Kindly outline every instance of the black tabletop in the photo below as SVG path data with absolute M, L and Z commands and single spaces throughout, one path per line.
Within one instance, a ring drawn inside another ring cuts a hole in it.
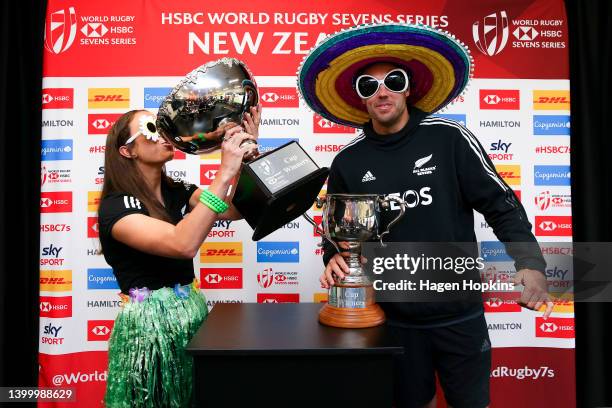
M 401 353 L 403 348 L 391 344 L 385 333 L 385 326 L 363 329 L 343 329 L 324 326 L 318 322 L 318 313 L 322 305 L 313 303 L 257 304 L 217 303 L 186 349 L 189 353 L 195 355 L 259 355 L 270 354 L 279 355 L 308 354 L 315 355 L 336 354 Z

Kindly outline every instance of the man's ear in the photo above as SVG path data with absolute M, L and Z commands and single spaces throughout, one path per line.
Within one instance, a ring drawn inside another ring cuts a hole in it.
M 132 159 L 137 157 L 137 155 L 130 153 L 130 152 L 127 146 L 122 146 L 119 148 L 119 152 L 123 157 L 127 158 Z

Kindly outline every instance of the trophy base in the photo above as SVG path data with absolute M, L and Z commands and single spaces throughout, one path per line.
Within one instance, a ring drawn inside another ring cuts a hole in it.
M 319 322 L 325 325 L 340 328 L 365 328 L 379 326 L 385 322 L 385 314 L 379 305 L 375 303 L 364 308 L 341 308 L 333 306 L 329 304 L 325 304 L 319 312 Z

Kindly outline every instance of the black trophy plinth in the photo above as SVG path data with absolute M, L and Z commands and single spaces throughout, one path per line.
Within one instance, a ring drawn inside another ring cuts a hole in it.
M 266 153 L 243 165 L 241 173 L 232 202 L 247 222 L 254 230 L 252 239 L 257 241 L 303 214 L 311 207 L 320 191 L 329 173 L 329 169 L 325 167 L 321 168 L 317 165 L 297 142 L 292 141 L 272 151 Z

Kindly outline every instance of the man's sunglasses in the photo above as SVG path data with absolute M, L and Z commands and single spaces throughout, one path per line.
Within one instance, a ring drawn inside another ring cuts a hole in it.
M 355 83 L 355 88 L 357 93 L 361 98 L 366 99 L 375 95 L 378 91 L 381 84 L 385 86 L 390 91 L 398 93 L 405 92 L 409 87 L 409 79 L 407 73 L 402 69 L 398 68 L 392 70 L 386 74 L 384 78 L 380 80 L 370 75 L 362 75 L 358 77 Z

